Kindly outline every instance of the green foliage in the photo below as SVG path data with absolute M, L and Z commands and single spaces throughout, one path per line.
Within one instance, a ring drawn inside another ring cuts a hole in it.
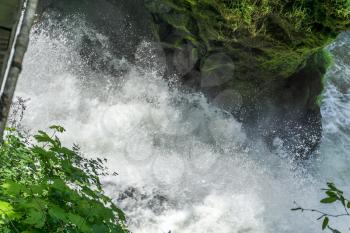
M 127 233 L 125 226 L 125 217 L 122 211 L 113 204 L 110 198 L 104 195 L 100 181 L 99 176 L 106 175 L 102 159 L 86 159 L 79 152 L 76 145 L 72 150 L 62 146 L 60 141 L 56 134 L 64 132 L 64 128 L 52 125 L 53 135 L 49 136 L 46 132 L 40 131 L 34 138 L 36 142 L 34 145 L 29 144 L 20 134 L 13 130 L 7 136 L 0 148 L 0 233 L 46 233 L 50 232 L 79 233 Z
M 334 40 L 339 33 L 350 28 L 350 0 L 319 0 L 313 1 L 303 0 L 203 0 L 146 0 L 149 10 L 153 13 L 155 21 L 159 27 L 156 31 L 161 41 L 167 44 L 167 46 L 176 48 L 183 44 L 190 43 L 198 49 L 201 58 L 215 52 L 224 52 L 229 54 L 235 62 L 237 74 L 241 77 L 254 77 L 262 79 L 272 79 L 278 77 L 286 78 L 298 71 L 304 66 L 307 59 Z
M 327 229 L 333 233 L 339 233 L 341 232 L 330 225 L 330 218 L 348 217 L 349 219 L 350 215 L 350 200 L 344 196 L 344 192 L 336 187 L 333 183 L 327 183 L 327 188 L 323 189 L 322 189 L 325 193 L 326 197 L 320 200 L 320 203 L 328 205 L 333 204 L 331 205 L 339 204 L 343 207 L 344 211 L 343 213 L 337 214 L 333 214 L 327 213 L 314 209 L 305 209 L 301 207 L 293 208 L 292 211 L 310 212 L 314 212 L 320 214 L 320 217 L 316 220 L 322 220 L 322 230 L 326 230 Z

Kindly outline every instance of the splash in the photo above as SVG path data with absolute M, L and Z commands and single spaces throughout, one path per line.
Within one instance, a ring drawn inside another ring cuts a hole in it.
M 251 147 L 240 124 L 230 115 L 211 105 L 201 93 L 186 93 L 178 87 L 176 77 L 163 78 L 165 67 L 164 57 L 155 43 L 144 41 L 138 46 L 134 63 L 122 58 L 114 58 L 109 51 L 109 39 L 85 23 L 82 16 L 68 17 L 58 24 L 52 16 L 34 27 L 16 95 L 28 100 L 23 122 L 24 127 L 33 130 L 42 129 L 52 124 L 62 124 L 67 130 L 62 139 L 67 146 L 78 143 L 87 156 L 107 157 L 110 170 L 118 172 L 118 177 L 104 177 L 105 191 L 125 210 L 129 218 L 130 229 L 136 233 L 241 233 L 245 232 L 258 233 L 280 232 L 285 233 L 300 233 L 320 232 L 320 227 L 313 215 L 301 215 L 290 211 L 295 201 L 304 206 L 317 207 L 320 196 L 319 188 L 324 184 L 321 173 L 322 161 L 318 161 L 311 172 L 294 164 L 286 157 L 270 153 L 259 140 Z M 83 57 L 84 37 L 100 45 L 97 57 Z M 330 88 L 325 101 L 332 97 Z M 91 63 L 102 63 L 104 66 L 95 66 Z M 340 222 L 341 226 L 346 226 L 346 222 Z M 324 112 L 331 113 L 326 107 Z

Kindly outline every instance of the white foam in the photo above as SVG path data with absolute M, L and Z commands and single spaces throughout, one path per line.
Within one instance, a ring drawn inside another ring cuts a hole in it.
M 135 64 L 130 64 L 123 60 L 112 59 L 116 66 L 128 71 L 121 76 L 112 76 L 100 70 L 92 70 L 79 55 L 81 44 L 80 36 L 85 33 L 102 43 L 109 43 L 106 38 L 94 35 L 98 34 L 75 18 L 71 24 L 67 19 L 63 27 L 53 28 L 51 24 L 38 25 L 31 37 L 31 42 L 25 59 L 23 72 L 18 85 L 16 95 L 30 99 L 23 124 L 32 129 L 44 129 L 53 124 L 62 124 L 67 130 L 62 139 L 66 145 L 79 144 L 88 156 L 108 157 L 108 167 L 113 171 L 117 171 L 120 176 L 104 178 L 106 190 L 126 212 L 130 220 L 130 229 L 136 233 L 187 233 L 241 233 L 245 232 L 258 233 L 303 233 L 320 232 L 320 223 L 315 221 L 316 215 L 295 213 L 290 211 L 295 201 L 306 207 L 318 207 L 321 184 L 307 173 L 302 172 L 286 159 L 269 153 L 258 141 L 255 148 L 245 148 L 246 137 L 239 123 L 213 106 L 200 94 L 185 94 L 169 85 L 160 75 L 164 73 L 163 58 L 152 52 L 157 50 L 148 42 L 141 43 Z M 120 195 L 130 187 L 134 188 L 133 195 L 120 199 Z M 105 49 L 106 59 L 111 58 L 106 44 Z M 345 221 L 339 224 L 346 225 Z

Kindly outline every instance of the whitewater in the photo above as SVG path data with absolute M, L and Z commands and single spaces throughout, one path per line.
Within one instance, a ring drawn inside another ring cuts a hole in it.
M 331 180 L 350 194 L 350 59 L 350 34 L 343 34 L 329 49 L 334 55 L 334 64 L 328 73 L 322 107 L 324 133 L 321 145 L 311 160 L 297 164 L 286 151 L 280 150 L 273 153 L 259 140 L 252 142 L 247 138 L 240 123 L 229 114 L 214 106 L 200 93 L 192 93 L 182 89 L 176 76 L 163 77 L 165 73 L 165 59 L 157 43 L 145 40 L 138 45 L 133 59 L 128 59 L 121 54 L 117 58 L 110 52 L 111 46 L 110 39 L 86 23 L 82 15 L 67 18 L 59 22 L 51 15 L 35 25 L 32 31 L 30 43 L 15 95 L 25 100 L 26 109 L 21 125 L 22 129 L 34 133 L 39 129 L 46 129 L 52 124 L 65 126 L 67 132 L 60 137 L 66 146 L 79 145 L 86 156 L 108 158 L 107 165 L 111 172 L 117 172 L 118 176 L 103 177 L 106 193 L 127 213 L 129 230 L 136 233 L 321 233 L 321 223 L 316 220 L 318 214 L 293 212 L 289 210 L 297 205 L 307 208 L 317 208 L 332 212 L 343 211 L 340 207 L 325 208 L 319 204 L 326 182 Z M 92 66 L 91 61 L 80 53 L 86 37 L 100 45 L 99 53 L 95 54 L 102 66 Z M 337 219 L 331 222 L 341 230 L 347 230 L 347 219 Z

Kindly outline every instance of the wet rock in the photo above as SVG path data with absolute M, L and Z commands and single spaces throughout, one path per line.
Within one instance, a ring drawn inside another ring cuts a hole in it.
M 183 77 L 183 83 L 197 91 L 202 91 L 210 100 L 225 109 L 229 109 L 243 124 L 251 138 L 264 138 L 270 147 L 276 136 L 283 141 L 284 148 L 298 158 L 307 158 L 319 143 L 322 131 L 319 101 L 323 88 L 323 78 L 331 60 L 329 54 L 323 49 L 336 38 L 339 33 L 350 28 L 349 12 L 350 6 L 344 1 L 327 0 L 320 1 L 235 1 L 230 3 L 223 1 L 147 0 L 146 4 L 153 17 L 156 34 L 163 45 L 168 59 L 169 73 L 176 72 Z M 188 56 L 181 52 L 190 48 L 192 57 L 197 61 L 185 62 L 186 69 L 178 68 L 178 61 L 185 61 Z M 188 70 L 188 63 L 192 66 L 191 70 L 184 74 L 184 70 Z M 179 58 L 179 53 L 184 56 Z
M 144 40 L 150 40 L 154 37 L 151 32 L 151 17 L 149 13 L 143 5 L 141 0 L 63 0 L 59 1 L 51 0 L 45 0 L 40 3 L 39 15 L 44 18 L 47 14 L 50 17 L 55 17 L 62 20 L 75 15 L 84 20 L 88 27 L 94 29 L 100 36 L 108 39 L 108 44 L 101 38 L 92 38 L 87 32 L 84 38 L 80 53 L 83 58 L 89 62 L 91 66 L 97 70 L 105 70 L 110 73 L 116 72 L 116 69 L 113 69 L 112 58 L 125 58 L 130 61 L 134 61 L 134 55 L 139 44 Z M 111 59 L 105 61 L 106 53 L 109 53 Z

